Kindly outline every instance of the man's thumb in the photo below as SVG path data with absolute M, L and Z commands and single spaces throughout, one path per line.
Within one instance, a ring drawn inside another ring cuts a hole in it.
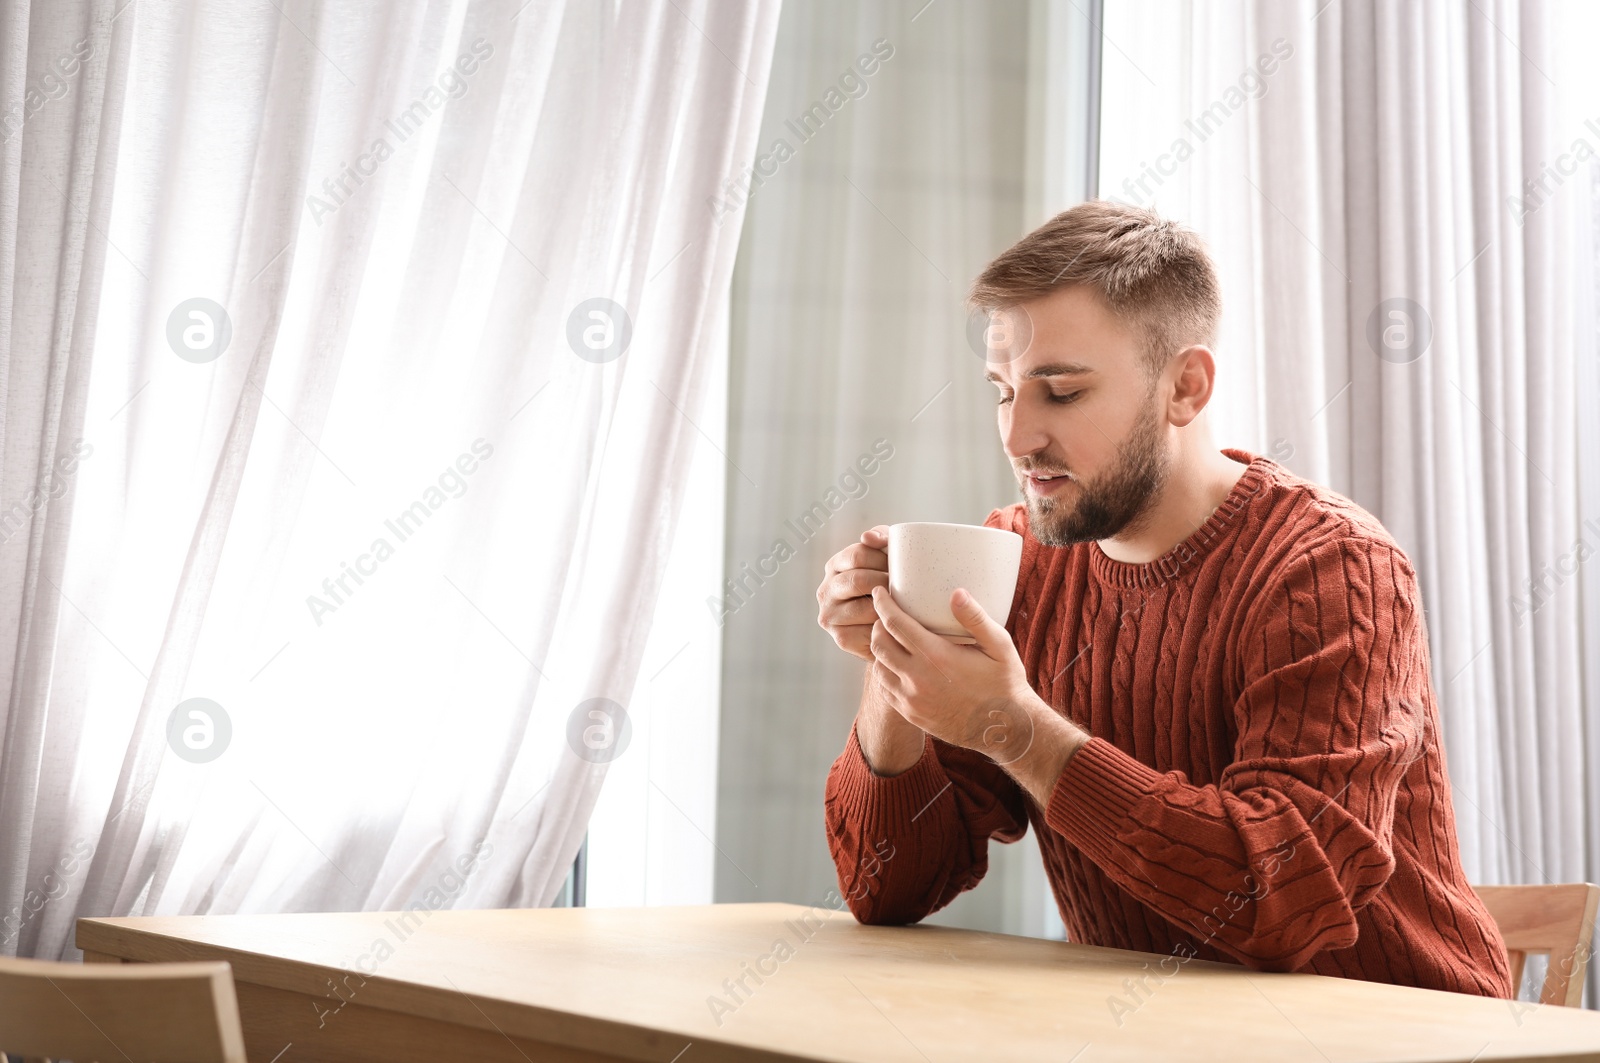
M 1002 624 L 990 617 L 977 600 L 964 588 L 959 588 L 952 594 L 952 613 L 968 632 L 976 638 L 979 645 L 986 650 L 999 648 L 1002 644 L 1009 643 L 1009 635 Z

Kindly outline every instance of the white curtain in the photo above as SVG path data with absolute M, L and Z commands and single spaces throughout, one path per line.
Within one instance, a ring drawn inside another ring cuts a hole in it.
M 725 639 L 718 807 L 718 901 L 783 900 L 820 906 L 837 883 L 822 824 L 822 793 L 828 767 L 842 750 L 860 697 L 864 665 L 840 651 L 816 623 L 815 591 L 826 559 L 875 524 L 925 520 L 973 523 L 1020 496 L 998 439 L 991 386 L 983 380 L 982 347 L 972 347 L 962 302 L 970 280 L 995 253 L 1084 194 L 1090 26 L 1082 3 L 845 2 L 787 5 L 781 23 L 760 149 L 772 162 L 751 197 L 733 295 L 726 576 L 714 599 Z M 1034 838 L 992 847 L 986 881 L 928 921 L 1058 938 L 1063 932 Z
M 1217 400 L 1210 415 L 1220 442 L 1262 452 L 1356 500 L 1386 523 L 1416 564 L 1424 597 L 1458 832 L 1469 877 L 1480 883 L 1600 880 L 1594 799 L 1600 682 L 1593 653 L 1600 524 L 1580 520 L 1579 476 L 1588 477 L 1588 515 L 1596 515 L 1593 432 L 1580 452 L 1579 402 L 1595 415 L 1595 300 L 1589 179 L 1568 168 L 1580 139 L 1594 155 L 1592 58 L 1578 54 L 1595 29 L 1585 5 L 1509 0 L 1431 0 L 1427 3 L 1108 0 L 1102 190 L 1188 221 L 1207 237 L 1221 264 L 1225 302 Z M 1580 614 L 1590 615 L 1588 662 L 1580 650 Z
M 19 914 L 8 952 L 68 955 L 74 916 L 549 904 L 563 884 L 608 765 L 632 732 L 628 718 L 699 431 L 695 424 L 719 351 L 741 210 L 710 205 L 754 150 L 778 5 L 728 0 L 633 5 L 501 2 L 140 4 L 111 22 L 110 3 L 5 3 L 5 96 L 53 62 L 82 24 L 99 35 L 83 81 L 5 146 L 5 251 L 49 283 L 8 284 L 5 499 L 18 498 L 78 436 L 87 444 L 63 494 L 2 545 L 10 667 L 0 812 L 0 906 Z M 122 147 L 118 159 L 97 164 L 95 141 Z
M 50 696 L 57 625 L 74 623 L 61 594 L 77 482 L 94 449 L 86 440 L 84 413 L 104 273 L 110 251 L 104 234 L 109 223 L 133 27 L 121 0 L 62 1 L 54 4 L 0 4 L 0 379 L 0 688 L 5 694 L 0 769 L 0 948 L 13 955 L 28 934 L 35 940 L 46 903 L 66 907 L 63 858 L 77 872 L 87 846 L 54 837 L 37 849 L 28 841 L 40 816 L 47 835 L 61 831 L 60 799 L 72 782 L 72 772 L 39 773 L 56 738 L 44 702 Z

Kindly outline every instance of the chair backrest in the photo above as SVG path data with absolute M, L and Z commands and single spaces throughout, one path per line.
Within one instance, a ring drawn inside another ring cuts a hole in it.
M 1495 920 L 1506 944 L 1511 964 L 1513 987 L 1520 986 L 1527 953 L 1549 954 L 1548 972 L 1540 995 L 1540 1003 L 1577 1007 L 1580 1003 L 1597 911 L 1600 907 L 1600 886 L 1586 883 L 1542 885 L 1481 886 L 1474 889 Z
M 138 964 L 97 963 L 77 964 L 0 957 L 0 1051 L 14 1057 L 70 1059 L 78 1063 L 117 1063 L 129 1059 L 174 1063 L 246 1063 L 231 967 L 225 962 Z

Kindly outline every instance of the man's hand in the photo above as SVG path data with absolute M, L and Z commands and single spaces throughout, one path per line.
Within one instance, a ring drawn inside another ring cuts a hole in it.
M 951 612 L 977 641 L 973 646 L 956 644 L 928 630 L 897 605 L 886 586 L 873 588 L 872 597 L 878 619 L 871 629 L 872 678 L 878 687 L 878 695 L 910 723 L 944 741 L 983 753 L 1013 775 L 1043 808 L 1067 760 L 1089 736 L 1048 705 L 1029 687 L 1023 665 L 1008 632 L 963 588 L 952 593 Z
M 841 649 L 872 664 L 870 641 L 877 617 L 870 593 L 876 588 L 888 587 L 887 525 L 879 525 L 864 532 L 859 542 L 846 547 L 829 559 L 816 595 L 819 603 L 818 624 L 829 633 Z M 866 686 L 854 729 L 862 754 L 872 772 L 883 777 L 898 775 L 914 766 L 921 759 L 927 736 L 886 705 L 868 671 Z
M 859 542 L 846 547 L 831 557 L 826 564 L 824 576 L 816 595 L 819 605 L 818 624 L 831 635 L 840 648 L 868 662 L 873 660 L 869 645 L 876 616 L 870 595 L 875 587 L 888 587 L 887 526 L 880 525 L 863 533 Z

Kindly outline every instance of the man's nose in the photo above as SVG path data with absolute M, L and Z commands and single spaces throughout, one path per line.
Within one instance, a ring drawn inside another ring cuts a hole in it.
M 1009 422 L 1001 427 L 1002 444 L 1006 453 L 1013 460 L 1034 455 L 1048 446 L 1049 438 L 1040 419 L 1026 410 L 1018 411 L 1014 407 L 1010 412 Z

